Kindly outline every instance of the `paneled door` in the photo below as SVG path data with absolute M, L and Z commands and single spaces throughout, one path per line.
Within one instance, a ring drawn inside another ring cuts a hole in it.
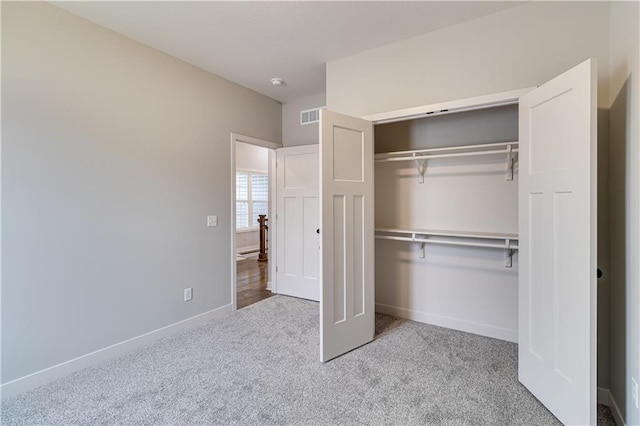
M 596 423 L 596 190 L 597 163 L 596 140 L 596 90 L 597 74 L 595 60 L 588 60 L 521 97 L 519 104 L 519 176 L 519 241 L 520 259 L 519 282 L 519 379 L 562 423 L 583 425 Z
M 319 247 L 318 220 L 319 208 L 318 204 L 319 166 L 318 145 L 303 146 L 276 149 L 277 160 L 276 195 L 277 200 L 276 275 L 276 293 L 318 301 L 320 292 L 319 283 Z
M 320 331 L 321 361 L 325 362 L 371 341 L 374 335 L 374 232 L 373 127 L 372 122 L 322 110 L 320 124 L 320 230 L 321 264 Z

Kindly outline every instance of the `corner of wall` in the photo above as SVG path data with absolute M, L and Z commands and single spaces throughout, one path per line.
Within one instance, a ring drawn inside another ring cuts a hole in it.
M 283 146 L 291 146 L 319 144 L 319 128 L 317 123 L 301 125 L 299 112 L 302 110 L 326 106 L 326 93 L 322 92 L 317 94 L 311 95 L 288 101 L 283 104 L 282 124 L 283 138 Z
M 640 424 L 640 411 L 631 396 L 631 379 L 640 380 L 640 265 L 634 260 L 640 258 L 640 137 L 640 41 L 640 7 L 638 2 L 615 1 L 610 3 L 609 30 L 610 89 L 609 104 L 610 171 L 609 178 L 611 249 L 610 255 L 612 272 L 610 308 L 611 318 L 610 334 L 611 340 L 610 352 L 611 360 L 611 393 L 618 405 L 626 423 L 630 425 Z

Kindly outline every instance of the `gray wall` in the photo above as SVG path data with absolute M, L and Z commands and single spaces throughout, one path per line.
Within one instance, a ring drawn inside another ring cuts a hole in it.
M 327 63 L 327 105 L 330 110 L 360 117 L 370 114 L 536 86 L 552 78 L 590 57 L 598 58 L 599 80 L 599 101 L 608 107 L 608 52 L 609 2 L 560 2 L 531 2 L 494 14 Z
M 274 141 L 281 140 L 281 104 L 44 3 L 2 2 L 2 379 L 3 383 L 193 316 L 231 303 L 231 208 L 230 131 Z M 206 215 L 219 214 L 219 228 L 206 228 Z M 186 303 L 181 300 L 184 287 L 193 287 L 194 300 Z
M 629 379 L 621 369 L 632 363 L 639 368 L 638 333 L 623 329 L 625 324 L 639 324 L 638 267 L 629 265 L 628 259 L 638 260 L 638 215 L 637 198 L 639 193 L 637 171 L 640 167 L 638 151 L 638 107 L 625 105 L 623 110 L 611 115 L 611 129 L 609 133 L 609 108 L 629 74 L 635 87 L 626 86 L 633 105 L 637 105 L 638 83 L 631 70 L 637 72 L 638 24 L 637 2 L 531 2 L 505 11 L 327 63 L 327 105 L 330 110 L 358 116 L 539 85 L 590 57 L 598 59 L 599 149 L 599 197 L 598 256 L 605 275 L 598 283 L 599 346 L 598 386 L 611 387 L 618 405 L 626 400 L 625 383 Z M 613 264 L 609 267 L 609 229 L 613 232 L 610 244 L 620 247 L 611 257 Z M 609 135 L 622 140 L 612 141 L 612 159 L 608 158 Z M 609 364 L 616 373 L 618 384 L 609 380 Z M 632 229 L 617 229 L 621 216 Z M 626 172 L 613 171 L 621 162 L 627 164 Z M 619 191 L 625 192 L 632 200 L 620 201 Z M 609 168 L 612 168 L 612 183 L 607 187 Z M 618 289 L 610 288 L 609 280 L 616 280 Z M 622 136 L 616 136 L 616 128 L 622 130 Z M 625 303 L 633 312 L 625 311 Z M 613 317 L 609 325 L 609 309 Z
M 288 146 L 319 144 L 319 128 L 317 123 L 304 125 L 300 125 L 300 111 L 318 107 L 322 107 L 326 105 L 326 97 L 324 92 L 319 94 L 313 95 L 288 101 L 283 104 L 282 121 L 283 145 Z
M 628 425 L 640 425 L 640 412 L 631 399 L 631 377 L 640 380 L 640 209 L 639 203 L 640 197 L 640 50 L 640 7 L 638 2 L 612 2 L 610 18 L 610 62 L 611 66 L 610 89 L 610 150 L 609 167 L 610 189 L 609 193 L 610 207 L 611 280 L 610 299 L 610 360 L 611 391 Z
M 264 147 L 248 144 L 249 143 L 236 142 L 236 169 L 241 170 L 260 172 L 264 173 L 268 173 L 269 169 L 269 149 Z

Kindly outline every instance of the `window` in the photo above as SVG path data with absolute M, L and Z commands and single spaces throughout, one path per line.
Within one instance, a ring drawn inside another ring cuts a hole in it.
M 238 171 L 236 174 L 236 229 L 242 229 L 258 227 L 258 215 L 262 214 L 267 215 L 268 211 L 268 175 L 263 173 L 256 173 L 252 172 Z

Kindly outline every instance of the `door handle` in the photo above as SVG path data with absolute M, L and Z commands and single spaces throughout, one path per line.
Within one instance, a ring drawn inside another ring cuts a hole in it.
M 319 227 L 316 231 L 317 234 L 320 234 L 320 230 Z

